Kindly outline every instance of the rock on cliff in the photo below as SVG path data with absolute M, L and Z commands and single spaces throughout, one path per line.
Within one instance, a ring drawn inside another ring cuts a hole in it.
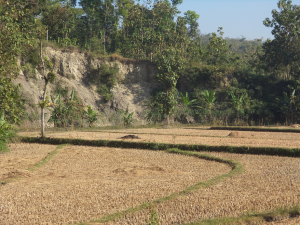
M 119 110 L 126 110 L 128 105 L 129 112 L 134 112 L 133 118 L 137 120 L 143 121 L 142 113 L 145 108 L 144 103 L 150 96 L 152 89 L 158 86 L 154 78 L 156 71 L 156 66 L 148 62 L 129 60 L 105 60 L 97 58 L 93 58 L 86 53 L 70 49 L 57 49 L 49 46 L 44 48 L 44 55 L 48 57 L 53 64 L 56 75 L 56 83 L 48 85 L 48 90 L 50 94 L 59 84 L 63 87 L 68 87 L 69 90 L 74 89 L 77 95 L 84 105 L 91 105 L 93 108 L 103 112 L 108 118 L 113 113 Z M 96 91 L 96 85 L 93 84 L 89 76 L 89 70 L 91 67 L 95 68 L 100 67 L 103 63 L 112 66 L 116 63 L 119 69 L 118 76 L 118 83 L 112 88 L 113 97 L 110 101 L 105 103 L 100 95 Z M 21 83 L 22 87 L 21 91 L 28 101 L 28 107 L 27 112 L 29 113 L 34 110 L 38 110 L 34 106 L 39 102 L 43 92 L 44 81 L 39 71 L 36 70 L 36 79 L 29 79 L 22 70 L 19 76 L 16 80 L 16 83 Z

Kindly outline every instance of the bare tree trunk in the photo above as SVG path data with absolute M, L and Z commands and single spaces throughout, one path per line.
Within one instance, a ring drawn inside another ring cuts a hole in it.
M 43 76 L 45 80 L 45 84 L 43 96 L 43 100 L 44 102 L 46 98 L 47 82 L 47 78 L 45 72 L 45 68 L 42 52 L 42 38 L 40 41 L 40 56 L 42 64 L 43 74 Z M 45 131 L 44 114 L 44 109 L 45 108 L 41 107 L 41 137 L 44 138 L 45 138 Z
M 46 32 L 46 40 L 48 43 L 48 29 Z

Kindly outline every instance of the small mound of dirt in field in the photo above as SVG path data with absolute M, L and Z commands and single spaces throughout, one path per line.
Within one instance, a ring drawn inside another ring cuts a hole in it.
M 141 139 L 141 138 L 135 135 L 127 135 L 120 138 L 121 139 Z
M 238 132 L 234 132 L 236 131 L 232 132 L 227 136 L 232 137 L 241 137 L 240 133 Z
M 300 127 L 300 125 L 298 124 L 294 124 L 290 126 L 293 128 L 297 128 Z
M 11 171 L 2 175 L 1 180 L 4 180 L 13 178 L 21 176 L 24 177 L 30 177 L 31 175 L 29 171 L 27 171 L 23 170 L 25 171 L 15 170 L 13 171 Z
M 140 176 L 155 175 L 159 175 L 163 173 L 183 173 L 179 171 L 168 170 L 165 168 L 157 166 L 146 167 L 134 166 L 135 167 L 131 167 L 119 168 L 117 169 L 112 171 L 113 173 L 122 175 L 135 176 L 142 177 Z

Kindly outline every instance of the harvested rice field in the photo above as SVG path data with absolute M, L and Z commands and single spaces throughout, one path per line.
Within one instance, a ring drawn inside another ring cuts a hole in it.
M 123 141 L 152 142 L 162 143 L 183 144 L 217 145 L 229 146 L 270 147 L 299 148 L 300 146 L 300 133 L 269 132 L 234 131 L 216 130 L 209 130 L 192 128 L 158 129 L 151 128 L 153 129 L 134 129 L 112 130 L 108 130 L 97 132 L 82 132 L 72 131 L 56 133 L 47 133 L 48 137 L 65 138 L 79 138 L 89 140 L 101 139 L 102 140 L 122 140 L 121 137 L 128 134 L 133 134 L 137 135 L 142 139 L 128 139 Z M 25 136 L 38 136 L 38 132 L 23 132 L 18 135 Z
M 231 167 L 225 164 L 187 156 L 158 151 L 96 147 L 74 146 L 63 146 L 48 163 L 33 170 L 26 170 L 26 173 L 16 174 L 19 178 L 0 186 L 0 224 L 14 225 L 19 224 L 72 224 L 76 221 L 81 222 L 92 220 L 108 214 L 134 207 L 146 202 L 163 197 L 182 190 L 199 182 L 208 180 L 231 171 Z M 10 153 L 0 154 L 0 165 L 2 181 L 7 178 L 7 172 L 32 167 L 33 161 L 38 162 L 58 146 L 53 146 L 33 144 L 12 144 Z M 12 174 L 9 178 L 13 178 Z
M 283 157 L 271 156 L 243 155 L 237 154 L 208 152 L 208 154 L 224 158 L 237 160 L 244 165 L 245 173 L 226 180 L 208 188 L 204 188 L 185 196 L 180 196 L 175 199 L 156 205 L 155 209 L 163 225 L 172 224 L 183 224 L 204 219 L 223 217 L 238 217 L 245 213 L 255 211 L 259 212 L 268 211 L 281 206 L 291 206 L 296 204 L 300 204 L 300 159 Z M 114 222 L 109 222 L 104 224 L 118 224 L 122 225 L 129 224 L 142 224 L 149 216 L 149 210 L 144 210 L 127 216 Z M 299 224 L 299 218 L 284 221 L 280 224 Z
M 17 176 L 29 176 L 30 174 L 27 169 L 34 165 L 45 157 L 57 147 L 53 145 L 32 144 L 28 144 L 24 143 L 22 144 L 9 144 L 8 146 L 10 149 L 10 153 L 0 154 L 0 181 L 2 181 L 13 178 Z
M 100 147 L 74 146 L 69 145 L 61 148 L 48 163 L 33 170 L 25 170 L 34 164 L 50 154 L 57 146 L 30 144 L 10 144 L 11 152 L 0 156 L 0 176 L 2 180 L 20 176 L 0 187 L 0 224 L 73 224 L 78 221 L 87 224 L 127 225 L 147 225 L 145 221 L 150 218 L 149 209 L 143 208 L 119 218 L 102 223 L 93 220 L 101 219 L 105 216 L 139 206 L 144 203 L 168 196 L 181 191 L 200 182 L 205 182 L 232 171 L 232 167 L 226 164 L 183 155 L 173 154 L 163 151 L 157 151 Z M 155 209 L 161 225 L 181 225 L 206 219 L 237 217 L 254 212 L 268 212 L 280 207 L 289 207 L 300 204 L 300 158 L 258 155 L 208 152 L 201 152 L 218 158 L 233 160 L 240 163 L 244 168 L 244 172 L 225 179 L 219 180 L 215 183 L 156 204 Z M 48 132 L 47 137 L 113 140 L 185 144 L 251 146 L 300 148 L 300 133 L 234 131 L 201 129 L 193 128 L 179 128 L 175 129 L 139 129 L 105 130 L 90 132 L 69 131 L 63 132 Z M 277 217 L 278 221 L 264 222 L 261 218 L 250 224 L 300 224 L 300 217 L 291 218 L 287 217 Z M 141 139 L 120 139 L 121 137 L 132 134 L 137 135 Z M 20 136 L 37 136 L 39 133 L 23 132 Z M 9 173 L 14 171 L 19 173 Z

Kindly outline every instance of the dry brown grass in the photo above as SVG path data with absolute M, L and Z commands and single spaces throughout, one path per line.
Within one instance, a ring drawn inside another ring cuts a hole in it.
M 9 144 L 10 152 L 5 154 L 0 154 L 0 181 L 4 182 L 4 180 L 12 178 L 19 175 L 25 175 L 25 176 L 29 174 L 27 169 L 44 158 L 49 153 L 54 150 L 55 150 L 56 146 L 52 145 L 32 144 L 23 143 L 21 144 Z
M 300 203 L 300 159 L 294 158 L 267 156 L 246 155 L 223 153 L 210 153 L 211 155 L 236 160 L 240 162 L 244 165 L 245 173 L 232 178 L 211 187 L 192 193 L 187 196 L 181 196 L 173 200 L 157 205 L 155 208 L 163 225 L 166 224 L 181 224 L 205 219 L 223 217 L 237 217 L 247 212 L 260 211 L 268 211 L 278 207 L 289 206 Z M 137 225 L 144 224 L 145 219 L 149 217 L 149 213 L 146 209 L 128 216 L 115 222 L 109 222 L 104 224 L 118 224 L 127 225 L 125 224 Z M 284 221 L 280 224 L 299 224 L 299 219 L 294 219 L 284 223 Z
M 100 217 L 104 215 L 124 210 L 142 203 L 178 192 L 200 181 L 204 181 L 228 172 L 232 169 L 228 165 L 200 159 L 193 157 L 172 154 L 160 151 L 154 151 L 129 149 L 106 148 L 75 146 L 65 146 L 44 166 L 33 172 L 28 172 L 29 176 L 24 177 L 8 184 L 0 186 L 0 218 L 1 224 L 67 224 L 76 221 L 86 221 Z M 15 150 L 23 152 L 28 148 L 36 148 L 36 153 L 32 152 L 33 156 L 43 150 L 37 145 L 24 144 Z M 22 159 L 26 155 L 19 154 Z M 57 146 L 51 146 L 52 151 Z M 7 157 L 15 151 L 6 155 Z

